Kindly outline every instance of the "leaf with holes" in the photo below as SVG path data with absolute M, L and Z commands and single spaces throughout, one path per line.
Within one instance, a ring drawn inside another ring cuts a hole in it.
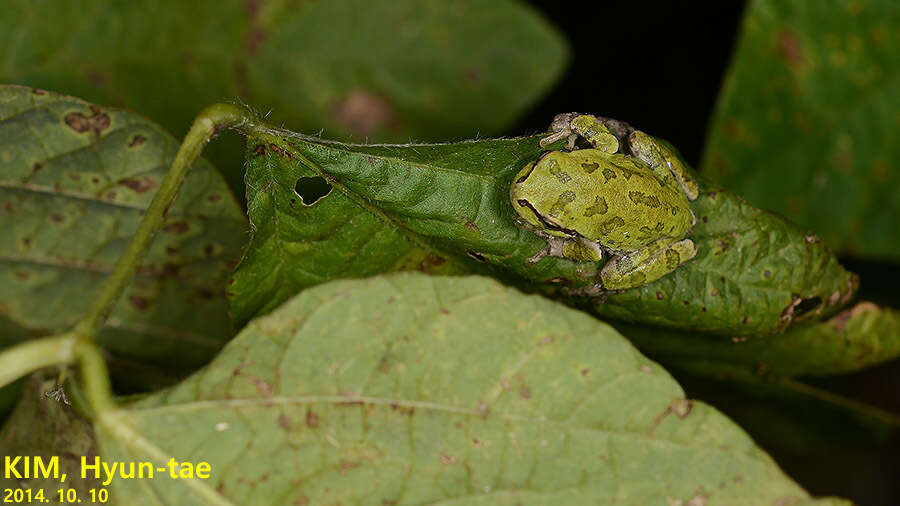
M 733 194 L 701 181 L 702 195 L 691 205 L 699 221 L 691 235 L 699 250 L 696 258 L 654 283 L 604 298 L 571 297 L 565 294 L 596 284 L 600 265 L 547 256 L 536 263 L 528 261 L 546 245 L 542 238 L 516 226 L 516 214 L 509 202 L 509 187 L 516 172 L 541 154 L 540 136 L 427 145 L 350 145 L 320 140 L 259 126 L 249 131 L 247 192 L 253 239 L 229 289 L 234 318 L 239 325 L 256 315 L 267 312 L 297 292 L 321 282 L 344 277 L 362 277 L 390 271 L 411 270 L 440 273 L 472 272 L 491 275 L 504 281 L 558 296 L 605 317 L 732 336 L 765 333 L 782 329 L 795 320 L 817 318 L 832 313 L 853 295 L 856 282 L 820 241 L 780 217 L 751 207 Z
M 708 405 L 684 399 L 684 392 L 668 374 L 641 355 L 608 325 L 542 297 L 523 295 L 488 278 L 437 277 L 409 273 L 369 279 L 332 282 L 304 292 L 269 315 L 251 322 L 210 365 L 174 388 L 100 415 L 95 427 L 103 459 L 112 462 L 208 462 L 212 471 L 208 480 L 174 480 L 158 475 L 151 480 L 115 480 L 111 495 L 130 505 L 154 498 L 160 504 L 524 504 L 793 504 L 848 504 L 837 499 L 815 501 L 787 477 L 738 427 Z
M 67 0 L 43 0 L 39 9 L 29 0 L 5 0 L 0 23 L 0 81 L 64 91 L 96 102 L 128 107 L 145 114 L 179 136 L 184 135 L 200 105 L 236 98 L 270 110 L 273 123 L 287 122 L 312 133 L 325 128 L 330 137 L 406 141 L 411 138 L 438 140 L 502 131 L 550 89 L 565 67 L 569 52 L 561 35 L 533 8 L 520 0 L 396 0 L 376 2 L 369 0 L 337 0 L 319 1 L 197 0 L 167 3 L 164 9 L 153 2 L 114 2 L 107 0 L 84 0 L 74 10 Z M 243 174 L 239 150 L 231 151 L 214 142 L 211 158 L 238 189 Z
M 826 243 L 844 253 L 874 259 L 900 259 L 900 193 L 900 143 L 896 143 L 900 102 L 900 11 L 895 0 L 846 1 L 758 0 L 749 4 L 736 51 L 712 119 L 703 166 L 704 171 L 755 204 L 777 211 L 818 232 Z
M 77 99 L 25 87 L 3 85 L 0 89 L 0 280 L 0 347 L 20 340 L 65 330 L 81 316 L 131 238 L 179 144 L 161 128 L 134 113 L 92 105 Z M 165 377 L 208 360 L 232 334 L 222 287 L 243 243 L 247 222 L 220 175 L 207 161 L 199 160 L 191 170 L 134 282 L 126 291 L 98 339 L 118 357 L 123 380 L 139 380 L 142 365 L 160 364 Z

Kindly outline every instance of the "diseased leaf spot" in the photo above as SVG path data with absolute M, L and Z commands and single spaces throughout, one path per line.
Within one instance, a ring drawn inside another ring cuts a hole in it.
M 102 112 L 95 106 L 91 106 L 93 113 L 89 118 L 80 112 L 67 114 L 64 119 L 65 123 L 72 129 L 79 133 L 92 132 L 96 137 L 110 125 L 110 119 L 108 115 Z
M 148 299 L 140 296 L 132 295 L 128 299 L 132 306 L 139 310 L 143 310 L 149 307 L 150 303 Z
M 291 154 L 279 146 L 273 143 L 269 143 L 269 147 L 272 151 L 278 155 L 289 159 L 293 158 Z
M 656 295 L 657 300 L 663 300 L 665 296 L 663 292 L 659 291 L 657 291 L 655 295 Z
M 140 134 L 138 134 L 128 143 L 129 147 L 133 147 L 138 146 L 142 144 L 147 140 L 146 137 Z
M 190 225 L 184 221 L 176 221 L 163 227 L 163 230 L 170 233 L 178 234 L 182 234 L 186 232 L 190 229 Z
M 355 136 L 364 137 L 384 128 L 396 126 L 397 120 L 392 106 L 382 97 L 368 91 L 358 90 L 350 93 L 334 107 L 334 118 Z
M 42 168 L 44 166 L 40 163 L 34 163 L 32 167 L 33 172 L 36 172 Z
M 253 151 L 254 155 L 259 156 L 265 155 L 266 151 L 266 148 L 264 144 L 259 144 L 254 147 Z
M 131 189 L 137 193 L 143 193 L 157 186 L 157 182 L 150 177 L 146 177 L 142 179 L 122 179 L 119 183 Z
M 333 187 L 322 176 L 316 176 L 312 177 L 300 177 L 296 183 L 294 189 L 304 205 L 311 206 L 329 194 Z
M 51 219 L 53 222 L 60 223 L 64 220 L 63 216 L 58 214 L 52 214 L 51 217 Z
M 221 196 L 217 194 L 210 194 L 209 196 L 208 194 L 207 200 L 210 202 L 216 202 L 220 200 L 221 200 Z
M 770 270 L 766 269 L 764 272 L 764 277 L 767 278 L 771 277 L 772 273 Z

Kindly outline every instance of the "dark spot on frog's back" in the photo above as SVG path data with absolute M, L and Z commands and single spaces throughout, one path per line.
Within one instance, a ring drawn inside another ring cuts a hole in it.
M 612 179 L 614 179 L 617 177 L 616 172 L 609 168 L 605 168 L 601 171 L 604 177 L 604 182 L 607 183 Z
M 659 200 L 656 196 L 644 194 L 644 193 L 636 191 L 630 191 L 628 195 L 630 199 L 633 203 L 648 206 L 646 207 L 656 208 L 660 207 L 661 204 Z
M 590 174 L 597 170 L 599 167 L 599 163 L 595 162 L 584 162 L 580 164 L 586 174 Z
M 583 216 L 588 217 L 593 216 L 599 214 L 605 214 L 608 210 L 608 206 L 606 201 L 604 197 L 596 196 L 593 205 L 585 209 Z
M 555 217 L 564 211 L 566 206 L 571 203 L 576 199 L 576 194 L 572 191 L 563 191 L 560 195 L 556 202 L 552 205 L 548 215 Z
M 603 223 L 601 231 L 602 235 L 607 235 L 613 231 L 617 228 L 625 225 L 624 219 L 619 216 L 615 216 L 610 218 Z

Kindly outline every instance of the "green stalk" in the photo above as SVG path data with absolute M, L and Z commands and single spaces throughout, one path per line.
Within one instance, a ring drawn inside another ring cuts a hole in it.
M 143 216 L 134 236 L 85 314 L 70 332 L 20 344 L 0 353 L 0 387 L 35 370 L 52 365 L 79 363 L 89 405 L 97 413 L 108 411 L 114 407 L 107 368 L 99 348 L 91 341 L 104 324 L 125 289 L 133 279 L 162 223 L 168 208 L 174 200 L 185 176 L 205 145 L 218 131 L 252 123 L 252 113 L 232 104 L 216 104 L 206 108 L 198 115 L 180 147 L 169 170 Z
M 68 364 L 75 361 L 75 355 L 74 348 L 79 336 L 72 332 L 61 335 L 25 342 L 12 347 L 0 354 L 0 388 L 33 371 L 38 369 L 55 365 Z
M 120 257 L 112 272 L 82 319 L 75 325 L 74 332 L 85 339 L 92 339 L 105 323 L 121 295 L 133 278 L 161 225 L 168 209 L 174 199 L 187 172 L 206 144 L 215 133 L 224 129 L 242 125 L 251 121 L 249 113 L 240 107 L 230 104 L 214 104 L 200 112 L 184 140 L 170 168 L 143 217 L 136 232 L 126 250 Z

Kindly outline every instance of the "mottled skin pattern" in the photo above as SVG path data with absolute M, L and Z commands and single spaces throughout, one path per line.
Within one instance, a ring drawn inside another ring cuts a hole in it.
M 550 128 L 556 132 L 547 139 L 569 138 L 569 145 L 574 147 L 573 135 L 585 138 L 594 148 L 569 151 L 551 151 L 524 167 L 515 178 L 510 193 L 513 206 L 530 228 L 548 238 L 548 253 L 586 262 L 601 260 L 603 251 L 613 256 L 601 270 L 601 281 L 604 289 L 619 290 L 639 286 L 664 276 L 694 256 L 696 252 L 693 242 L 686 238 L 696 221 L 688 203 L 698 195 L 696 184 L 681 161 L 668 146 L 639 131 L 632 132 L 626 140 L 631 155 L 621 154 L 618 140 L 595 116 L 571 114 L 557 116 Z M 554 250 L 552 243 L 560 241 L 562 245 Z

